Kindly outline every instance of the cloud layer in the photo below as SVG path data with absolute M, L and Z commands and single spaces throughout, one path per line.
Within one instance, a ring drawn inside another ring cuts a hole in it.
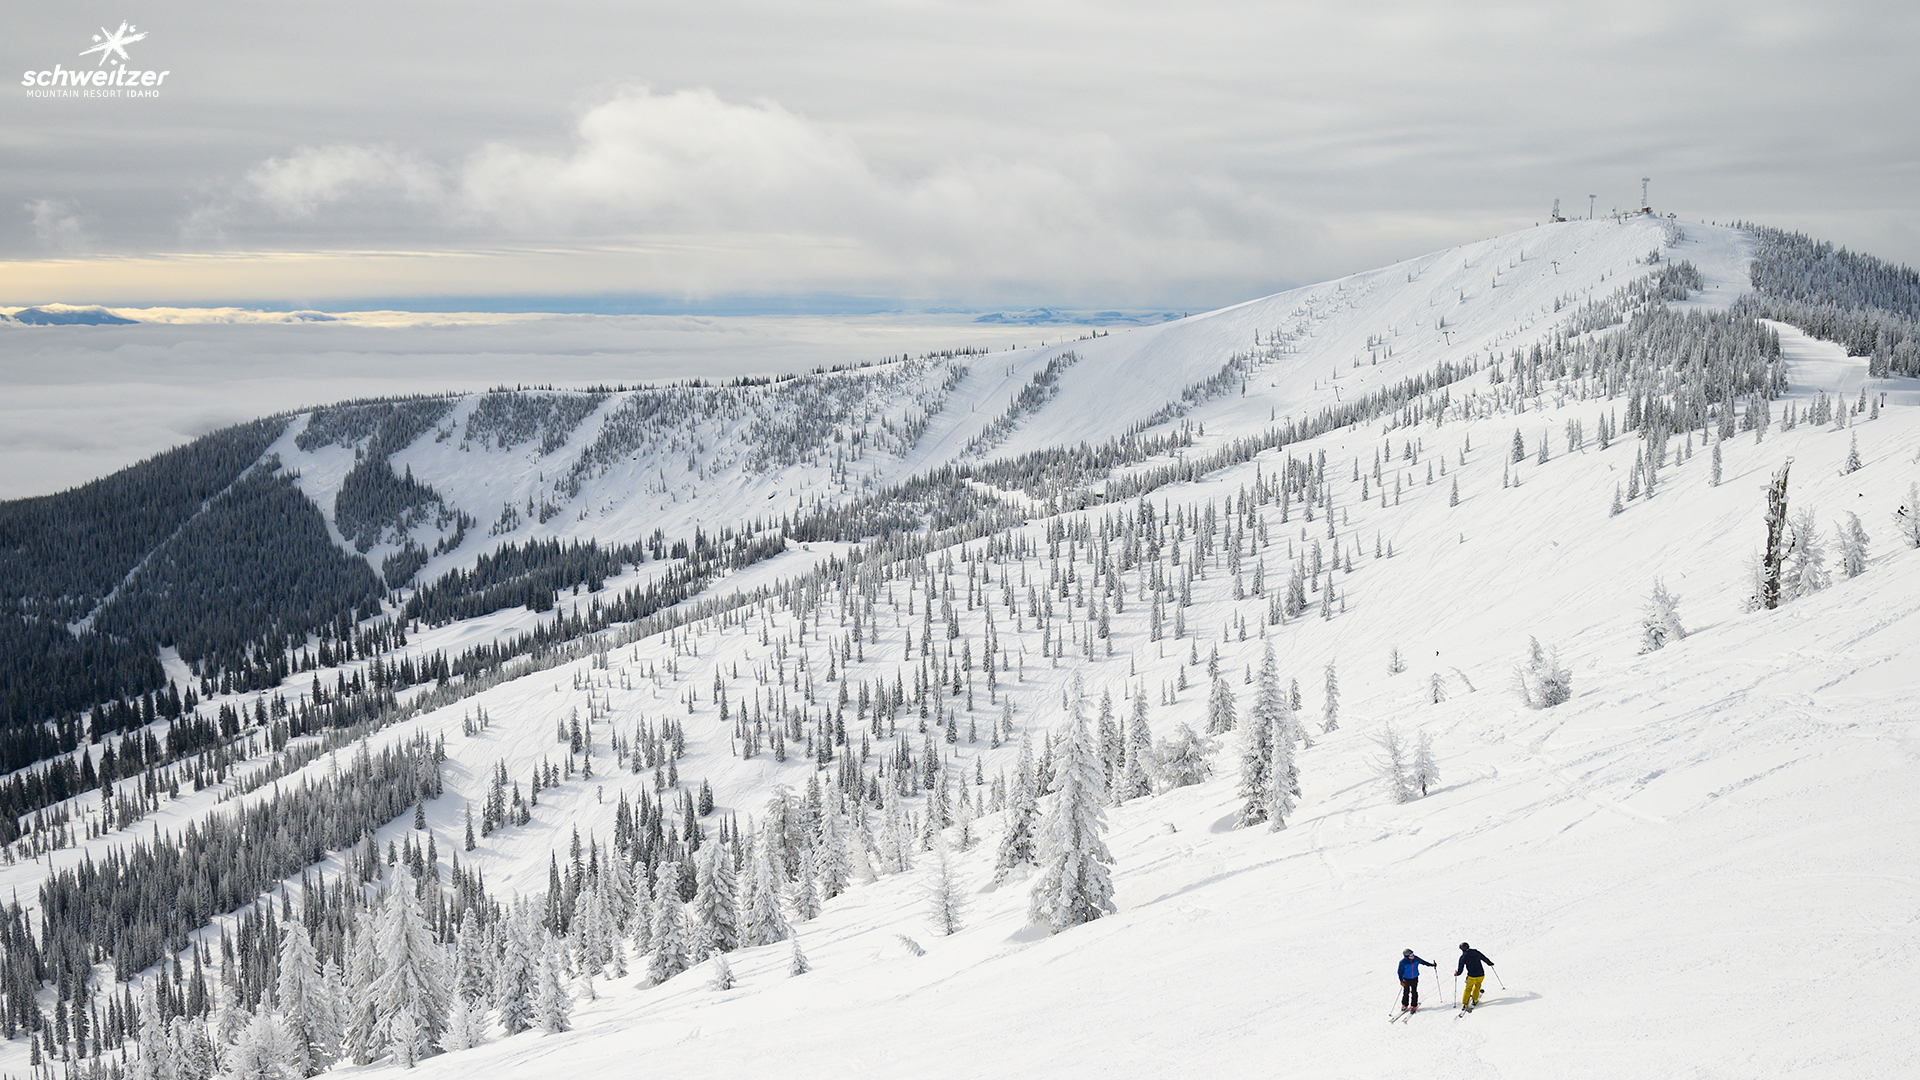
M 824 0 L 661 6 L 599 0 L 557 0 L 538 11 L 334 0 L 326 11 L 214 0 L 143 23 L 138 63 L 174 72 L 157 101 L 57 101 L 0 94 L 0 208 L 14 207 L 16 228 L 0 230 L 0 302 L 298 302 L 340 297 L 592 291 L 678 296 L 835 292 L 953 301 L 1200 306 L 1371 266 L 1542 220 L 1556 195 L 1567 207 L 1636 205 L 1639 176 L 1654 176 L 1654 205 L 1690 218 L 1766 220 L 1920 263 L 1920 211 L 1912 200 L 1920 151 L 1920 6 L 1853 0 L 1813 8 L 1786 0 L 1629 1 L 1602 11 L 1568 0 L 1311 0 L 1285 5 L 1092 0 Z M 56 5 L 19 11 L 7 43 L 26 66 L 43 67 L 84 47 L 86 27 Z

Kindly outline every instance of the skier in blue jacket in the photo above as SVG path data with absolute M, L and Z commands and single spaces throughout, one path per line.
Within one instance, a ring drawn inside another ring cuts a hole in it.
M 1398 974 L 1402 988 L 1401 1011 L 1408 1012 L 1416 1011 L 1419 1003 L 1418 986 L 1419 966 L 1436 967 L 1435 964 L 1418 957 L 1412 949 L 1406 949 L 1398 966 Z

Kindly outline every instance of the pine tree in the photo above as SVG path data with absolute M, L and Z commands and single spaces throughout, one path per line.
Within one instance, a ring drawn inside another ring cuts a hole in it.
M 1170 789 L 1202 783 L 1211 777 L 1212 769 L 1211 756 L 1216 747 L 1214 741 L 1194 731 L 1188 724 L 1176 724 L 1172 734 L 1156 742 L 1154 754 L 1156 774 L 1162 787 Z
M 285 1021 L 288 1032 L 300 1049 L 298 1060 L 302 1075 L 312 1075 L 331 1064 L 339 1045 L 339 1033 L 335 1025 L 334 1004 L 326 990 L 321 965 L 304 924 L 296 918 L 285 925 L 278 954 L 278 977 L 276 985 L 275 1002 Z
M 1376 770 L 1394 802 L 1405 803 L 1414 799 L 1417 786 L 1404 740 L 1389 722 L 1374 740 L 1383 754 L 1375 762 Z
M 1788 539 L 1788 507 L 1786 493 L 1790 460 L 1776 474 L 1768 489 L 1767 535 L 1765 548 L 1761 563 L 1760 607 L 1768 610 L 1777 609 L 1782 599 L 1782 572 Z
M 1083 714 L 1084 694 L 1080 677 L 1076 673 L 1068 716 L 1056 749 L 1055 800 L 1043 822 L 1039 838 L 1040 873 L 1034 882 L 1029 916 L 1056 933 L 1114 911 L 1108 863 L 1113 859 L 1104 842 L 1103 779 L 1101 765 Z
M 543 942 L 538 962 L 539 978 L 539 992 L 536 1006 L 540 1025 L 547 1034 L 559 1034 L 571 1029 L 570 1017 L 573 1004 L 573 997 L 566 984 L 564 954 L 563 945 L 558 942 L 547 944 Z
M 404 1011 L 411 1022 L 411 1030 L 398 1035 L 386 1030 L 384 1045 L 411 1061 L 427 1055 L 445 1028 L 451 980 L 446 969 L 444 949 L 434 939 L 420 910 L 414 879 L 404 864 L 395 867 L 387 900 L 375 932 L 384 968 L 368 990 L 379 1016 L 388 1022 Z
M 1152 795 L 1151 773 L 1153 762 L 1153 747 L 1147 719 L 1147 700 L 1143 687 L 1136 692 L 1133 704 L 1133 714 L 1126 747 L 1126 758 L 1119 798 L 1123 800 Z
M 1643 634 L 1641 652 L 1648 652 L 1660 649 L 1670 642 L 1684 639 L 1686 632 L 1676 613 L 1677 597 L 1670 594 L 1660 579 L 1656 578 L 1644 608 L 1642 623 Z
M 1034 783 L 1030 737 L 1023 735 L 1011 782 L 1002 838 L 996 856 L 996 881 L 1002 880 L 1016 868 L 1036 865 L 1034 831 L 1038 817 L 1037 800 Z
M 967 906 L 964 888 L 958 879 L 943 832 L 936 832 L 925 889 L 928 903 L 928 920 L 937 932 L 944 936 L 953 934 L 960 929 Z
M 1322 732 L 1327 735 L 1338 729 L 1339 691 L 1335 665 L 1330 660 L 1325 669 L 1325 700 Z
M 1571 698 L 1572 671 L 1559 661 L 1556 650 L 1542 647 L 1536 639 L 1530 638 L 1528 658 L 1515 672 L 1515 688 L 1529 707 L 1538 709 L 1556 706 Z
M 1913 482 L 1910 487 L 1905 504 L 1898 508 L 1894 516 L 1897 530 L 1911 547 L 1920 548 L 1920 482 Z
M 1207 733 L 1212 734 L 1223 733 L 1234 729 L 1236 723 L 1234 694 L 1229 683 L 1224 677 L 1215 675 L 1209 698 Z
M 503 1029 L 510 1037 L 532 1028 L 535 1017 L 535 996 L 538 990 L 536 916 L 529 907 L 518 906 L 508 921 L 502 945 L 499 973 L 498 1008 Z
M 668 861 L 659 865 L 653 897 L 653 919 L 651 933 L 651 951 L 647 974 L 649 984 L 657 985 L 687 969 L 693 961 L 690 956 L 679 889 L 679 863 Z
M 706 844 L 695 854 L 696 876 L 696 891 L 689 913 L 694 930 L 694 938 L 691 954 L 694 958 L 731 951 L 741 945 L 738 921 L 739 897 L 731 861 L 726 855 L 723 844 Z
M 1418 786 L 1420 795 L 1426 796 L 1439 779 L 1440 774 L 1433 754 L 1431 737 L 1429 733 L 1423 730 L 1419 735 L 1412 763 L 1411 780 Z
M 1856 514 L 1848 512 L 1845 521 L 1836 523 L 1836 533 L 1840 550 L 1840 566 L 1843 574 L 1850 579 L 1865 572 L 1867 561 L 1867 551 L 1870 540 Z
M 791 932 L 780 904 L 780 891 L 771 855 L 773 830 L 770 822 L 759 843 L 755 845 L 752 876 L 747 895 L 742 926 L 742 943 L 747 946 L 769 945 L 786 939 Z
M 1791 519 L 1783 582 L 1783 592 L 1786 599 L 1802 598 L 1827 587 L 1831 582 L 1831 575 L 1825 568 L 1826 555 L 1825 544 L 1818 530 L 1811 508 L 1803 507 Z
M 1285 731 L 1283 715 L 1285 710 L 1273 646 L 1270 640 L 1265 646 L 1253 705 L 1242 728 L 1241 767 L 1238 793 L 1241 805 L 1235 823 L 1241 828 L 1267 821 L 1273 801 L 1274 787 L 1273 763 L 1275 742 L 1286 742 L 1291 749 L 1290 732 Z
M 1842 470 L 1843 474 L 1849 474 L 1857 471 L 1862 468 L 1862 461 L 1859 454 L 1857 431 L 1851 434 L 1850 448 Z
M 303 1075 L 298 1040 L 288 1030 L 283 1018 L 274 1011 L 262 1009 L 248 1024 L 228 1052 L 227 1066 L 223 1074 L 226 1080 L 296 1080 Z

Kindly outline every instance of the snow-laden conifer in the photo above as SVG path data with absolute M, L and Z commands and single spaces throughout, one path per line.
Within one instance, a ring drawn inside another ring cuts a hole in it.
M 1029 916 L 1056 933 L 1114 911 L 1108 863 L 1113 859 L 1104 842 L 1103 771 L 1084 716 L 1084 690 L 1076 673 L 1067 719 L 1056 745 L 1054 800 L 1041 825 L 1038 851 L 1041 869 L 1033 885 Z
M 653 899 L 652 948 L 647 969 L 648 982 L 656 985 L 687 969 L 692 962 L 679 889 L 679 864 L 670 861 L 662 863 L 658 869 Z
M 738 916 L 740 901 L 732 865 L 721 843 L 705 844 L 695 855 L 696 873 L 696 892 L 688 913 L 694 930 L 692 957 L 699 958 L 718 952 L 728 952 L 740 946 Z
M 936 832 L 926 877 L 927 919 L 935 930 L 942 935 L 951 935 L 960 929 L 967 906 L 964 886 L 957 875 L 944 833 Z
M 270 1009 L 263 1009 L 249 1021 L 227 1053 L 227 1062 L 222 1074 L 223 1080 L 298 1080 L 302 1076 L 301 1053 L 297 1038 L 289 1031 L 283 1017 Z
M 1036 865 L 1034 831 L 1038 819 L 1037 796 L 1035 790 L 1030 736 L 1023 735 L 1011 780 L 1002 838 L 996 856 L 996 882 L 1017 868 Z
M 1811 508 L 1803 507 L 1792 516 L 1782 579 L 1782 599 L 1796 599 L 1811 595 L 1831 584 L 1831 574 L 1826 568 L 1826 549 L 1824 540 L 1819 531 Z
M 1897 531 L 1910 547 L 1920 548 L 1920 482 L 1914 482 L 1910 486 L 1905 503 L 1896 510 L 1894 517 Z
M 1417 740 L 1411 768 L 1411 779 L 1418 788 L 1421 796 L 1427 795 L 1440 778 L 1438 766 L 1433 754 L 1431 734 L 1422 730 Z
M 1209 701 L 1207 729 L 1208 734 L 1218 734 L 1233 730 L 1236 724 L 1236 707 L 1234 694 L 1228 681 L 1222 676 L 1216 675 L 1213 680 Z
M 1170 734 L 1156 742 L 1154 755 L 1156 776 L 1163 788 L 1170 789 L 1199 784 L 1212 776 L 1212 754 L 1217 747 L 1214 741 L 1196 732 L 1187 724 L 1179 723 Z
M 741 927 L 742 945 L 749 946 L 772 944 L 787 938 L 790 930 L 780 902 L 780 885 L 772 860 L 771 846 L 768 842 L 769 830 L 763 830 L 760 842 L 756 844 L 752 864 L 752 874 L 747 892 Z
M 570 1030 L 573 996 L 567 985 L 563 944 L 558 941 L 542 943 L 539 960 L 539 990 L 536 1006 L 540 1027 L 548 1034 L 557 1034 Z
M 1143 686 L 1136 692 L 1126 746 L 1126 756 L 1119 798 L 1125 800 L 1152 794 L 1153 745 L 1147 718 L 1147 700 Z
M 1416 797 L 1418 787 L 1413 775 L 1412 762 L 1404 739 L 1389 722 L 1373 740 L 1381 752 L 1373 765 L 1394 803 L 1405 803 Z
M 1661 579 L 1656 578 L 1643 608 L 1641 652 L 1657 650 L 1672 642 L 1684 639 L 1686 632 L 1676 612 L 1678 599 L 1669 592 Z
M 414 879 L 404 864 L 394 868 L 394 874 L 375 935 L 384 968 L 368 990 L 378 1013 L 387 1023 L 404 1011 L 411 1022 L 411 1029 L 398 1033 L 383 1028 L 383 1045 L 410 1061 L 426 1056 L 445 1028 L 450 982 L 444 950 L 431 933 L 420 910 Z
M 319 958 L 303 923 L 296 918 L 285 925 L 278 954 L 275 1002 L 285 1021 L 288 1031 L 300 1048 L 300 1065 L 304 1076 L 329 1066 L 338 1048 L 340 1034 L 335 1025 L 334 1004 L 328 995 Z
M 1531 708 L 1545 708 L 1560 705 L 1571 698 L 1572 670 L 1560 662 L 1556 649 L 1542 646 L 1536 639 L 1530 637 L 1527 659 L 1515 670 L 1514 686 L 1524 701 Z
M 1839 564 L 1842 573 L 1849 579 L 1856 577 L 1865 572 L 1867 566 L 1868 548 L 1870 539 L 1856 513 L 1847 512 L 1844 520 L 1836 523 L 1835 531 L 1839 550 Z
M 1324 700 L 1322 732 L 1330 734 L 1338 729 L 1339 700 L 1340 696 L 1335 664 L 1329 660 L 1325 668 L 1324 691 Z

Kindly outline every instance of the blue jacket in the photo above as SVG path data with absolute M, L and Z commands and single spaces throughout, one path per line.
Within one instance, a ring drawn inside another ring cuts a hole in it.
M 1399 962 L 1398 973 L 1400 979 L 1418 979 L 1418 965 L 1432 967 L 1437 966 L 1416 956 L 1404 958 Z

